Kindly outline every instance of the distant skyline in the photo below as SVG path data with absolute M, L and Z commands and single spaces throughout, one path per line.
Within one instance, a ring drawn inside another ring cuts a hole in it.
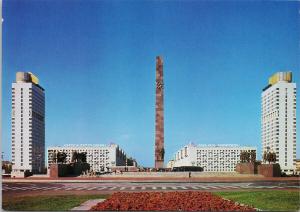
M 46 106 L 46 147 L 56 145 L 85 143 L 90 144 L 107 144 L 111 142 L 118 144 L 129 155 L 137 159 L 138 163 L 145 166 L 154 166 L 155 118 L 155 57 L 161 55 L 164 61 L 165 125 L 165 164 L 178 149 L 190 142 L 197 144 L 237 144 L 257 147 L 257 157 L 261 159 L 261 125 L 260 121 L 261 109 L 261 91 L 268 83 L 268 79 L 274 72 L 289 70 L 293 72 L 293 81 L 300 85 L 299 42 L 299 2 L 271 2 L 255 1 L 247 2 L 233 1 L 227 2 L 183 1 L 39 1 L 3 0 L 3 98 L 2 143 L 5 159 L 11 159 L 11 85 L 17 71 L 30 71 L 39 77 L 41 86 L 45 88 Z M 300 157 L 299 135 L 297 137 L 297 158 Z M 299 89 L 296 96 L 299 100 Z M 299 122 L 296 131 L 299 133 Z

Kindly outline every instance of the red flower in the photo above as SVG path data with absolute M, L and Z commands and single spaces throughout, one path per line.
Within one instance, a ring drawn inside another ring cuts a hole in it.
M 130 211 L 128 210 L 136 211 L 134 210 L 145 211 L 211 211 L 256 211 L 252 208 L 247 206 L 242 206 L 232 201 L 222 199 L 221 197 L 213 195 L 212 193 L 206 192 L 197 192 L 190 191 L 186 192 L 145 192 L 133 193 L 119 192 L 115 193 L 108 199 L 103 202 L 98 204 L 90 209 L 93 210 L 107 210 L 105 211 L 113 210 Z

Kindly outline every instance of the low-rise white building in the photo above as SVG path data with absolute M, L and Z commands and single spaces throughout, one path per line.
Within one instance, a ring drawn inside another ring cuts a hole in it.
M 171 170 L 174 166 L 174 160 L 172 159 L 170 160 L 169 160 L 167 164 L 167 168 L 171 168 Z
M 63 152 L 67 154 L 66 163 L 70 163 L 74 152 L 81 153 L 86 153 L 87 161 L 90 165 L 90 170 L 97 172 L 105 171 L 109 168 L 119 166 L 126 166 L 126 162 L 129 157 L 125 153 L 118 145 L 114 144 L 107 145 L 97 144 L 67 144 L 63 146 L 56 146 L 48 148 L 48 169 L 50 165 L 56 161 L 52 161 L 55 159 L 54 154 L 59 152 Z
M 240 153 L 243 151 L 250 151 L 248 152 L 254 151 L 256 154 L 256 148 L 252 147 L 240 146 L 235 144 L 205 145 L 200 145 L 188 144 L 175 153 L 172 164 L 173 167 L 190 166 L 198 166 L 203 168 L 203 171 L 210 172 L 234 172 L 236 164 L 240 162 Z

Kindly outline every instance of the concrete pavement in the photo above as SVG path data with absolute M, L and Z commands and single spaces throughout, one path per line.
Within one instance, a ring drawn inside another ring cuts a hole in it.
M 104 201 L 106 199 L 92 199 L 94 200 L 89 200 L 83 203 L 79 206 L 75 207 L 70 210 L 75 211 L 79 211 L 83 210 L 86 211 L 92 209 L 90 208 L 98 204 L 99 203 Z

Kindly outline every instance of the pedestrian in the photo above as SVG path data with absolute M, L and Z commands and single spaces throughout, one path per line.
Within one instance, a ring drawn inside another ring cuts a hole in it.
M 191 172 L 189 172 L 189 178 L 191 178 Z

